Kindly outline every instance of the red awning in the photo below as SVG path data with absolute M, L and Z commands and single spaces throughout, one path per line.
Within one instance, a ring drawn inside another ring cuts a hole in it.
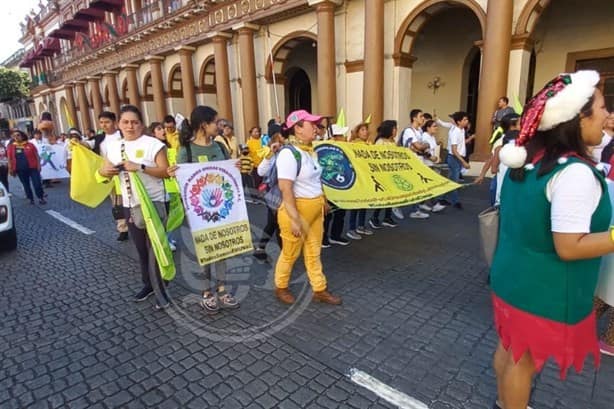
M 60 44 L 59 39 L 55 38 L 47 37 L 43 40 L 42 47 L 42 49 L 40 53 L 42 56 L 52 56 L 56 53 L 60 51 Z
M 41 42 L 36 48 L 32 55 L 31 59 L 34 60 L 43 60 L 44 58 L 44 56 L 42 54 L 43 50 L 43 46 Z
M 60 28 L 57 28 L 48 34 L 49 37 L 57 38 L 62 39 L 73 40 L 75 35 L 74 31 Z
M 60 29 L 68 31 L 76 32 L 80 32 L 87 33 L 89 30 L 89 24 L 87 21 L 76 19 L 72 19 L 64 22 L 60 27 Z
M 73 19 L 86 21 L 90 22 L 101 21 L 105 19 L 105 11 L 95 8 L 90 7 L 80 10 L 74 14 Z
M 123 7 L 123 0 L 91 0 L 89 7 L 111 12 L 120 12 Z
M 32 58 L 34 51 L 35 50 L 30 50 L 25 54 L 23 59 L 19 66 L 19 67 L 24 68 L 28 68 L 32 67 L 33 63 Z

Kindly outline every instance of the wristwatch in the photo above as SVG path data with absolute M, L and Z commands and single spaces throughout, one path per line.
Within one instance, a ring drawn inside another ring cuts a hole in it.
M 140 167 L 141 167 L 141 171 L 144 172 L 146 168 L 146 165 L 145 164 L 141 164 Z

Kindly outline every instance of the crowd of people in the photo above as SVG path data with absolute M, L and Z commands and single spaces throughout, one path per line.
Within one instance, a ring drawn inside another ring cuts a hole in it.
M 249 203 L 267 205 L 267 219 L 261 236 L 255 241 L 254 258 L 268 260 L 266 246 L 274 237 L 281 249 L 274 271 L 275 297 L 285 305 L 296 302 L 289 285 L 295 262 L 302 253 L 314 301 L 338 306 L 343 300 L 330 291 L 321 260 L 322 249 L 372 236 L 377 229 L 396 227 L 398 218 L 426 219 L 448 207 L 463 209 L 458 191 L 404 208 L 344 211 L 326 199 L 321 180 L 322 169 L 314 149 L 314 141 L 327 139 L 358 144 L 392 145 L 408 149 L 426 165 L 437 169 L 446 168 L 449 179 L 461 183 L 464 171 L 469 168 L 468 147 L 474 141 L 467 112 L 454 112 L 449 123 L 418 109 L 410 110 L 408 126 L 400 128 L 396 120 L 385 120 L 372 129 L 369 123 L 358 123 L 351 129 L 301 109 L 290 113 L 283 122 L 279 117 L 269 120 L 265 135 L 257 124 L 250 129 L 244 144 L 238 141 L 231 122 L 220 117 L 212 107 L 199 106 L 179 125 L 171 114 L 146 128 L 139 108 L 126 104 L 118 114 L 105 111 L 98 116 L 99 132 L 88 131 L 85 138 L 76 128 L 56 137 L 54 131 L 36 130 L 31 139 L 19 129 L 12 132 L 10 143 L 0 144 L 0 181 L 8 187 L 8 174 L 18 176 L 31 203 L 35 196 L 45 205 L 44 185 L 53 186 L 40 178 L 40 149 L 45 144 L 65 144 L 70 160 L 70 138 L 104 157 L 104 165 L 97 171 L 102 183 L 117 177 L 118 187 L 111 195 L 119 240 L 132 239 L 138 252 L 143 286 L 133 299 L 143 301 L 155 294 L 157 310 L 172 305 L 144 225 L 139 194 L 135 192 L 136 173 L 161 220 L 166 220 L 169 211 L 166 184 L 183 164 L 235 159 Z M 516 409 L 527 408 L 532 379 L 550 356 L 554 356 L 563 377 L 570 366 L 580 369 L 586 355 L 592 353 L 598 363 L 600 352 L 614 356 L 614 313 L 611 300 L 594 296 L 600 272 L 600 258 L 614 252 L 614 233 L 611 229 L 612 211 L 606 176 L 614 180 L 614 170 L 609 172 L 614 153 L 614 115 L 607 112 L 596 71 L 583 71 L 558 76 L 526 104 L 522 113 L 515 112 L 503 96 L 493 117 L 492 152 L 475 182 L 481 183 L 491 171 L 490 202 L 499 209 L 500 219 L 498 241 L 490 274 L 495 326 L 501 340 L 493 357 L 499 392 L 494 408 Z M 206 265 L 201 307 L 209 314 L 239 307 L 239 303 L 226 284 L 226 260 Z M 597 337 L 596 318 L 609 311 L 609 325 L 601 340 Z M 441 127 L 449 129 L 445 150 L 435 137 Z

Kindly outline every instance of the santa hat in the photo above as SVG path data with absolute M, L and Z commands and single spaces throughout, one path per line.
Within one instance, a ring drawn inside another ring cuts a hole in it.
M 586 70 L 573 73 L 561 74 L 551 81 L 525 105 L 521 121 L 519 135 L 515 142 L 505 145 L 500 152 L 500 158 L 502 163 L 511 168 L 519 168 L 524 165 L 527 157 L 527 152 L 524 146 L 533 138 L 537 131 L 545 131 L 553 129 L 560 124 L 571 120 L 580 113 L 581 109 L 587 103 L 594 93 L 601 76 L 595 71 Z

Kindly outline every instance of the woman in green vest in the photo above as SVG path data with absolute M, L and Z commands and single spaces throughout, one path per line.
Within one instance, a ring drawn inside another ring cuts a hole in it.
M 491 272 L 495 326 L 500 339 L 494 358 L 494 366 L 497 378 L 498 398 L 495 408 L 508 409 L 526 409 L 528 404 L 533 376 L 540 371 L 549 357 L 553 357 L 563 379 L 570 366 L 581 372 L 586 355 L 592 354 L 597 366 L 600 360 L 593 301 L 601 256 L 614 251 L 614 240 L 609 229 L 611 206 L 603 175 L 596 169 L 587 149 L 601 141 L 602 128 L 607 116 L 603 95 L 596 87 L 600 78 L 596 71 L 580 71 L 572 74 L 560 74 L 526 104 L 521 121 L 521 130 L 515 143 L 504 146 L 500 153 L 501 161 L 510 168 L 503 182 L 501 197 L 499 237 Z

